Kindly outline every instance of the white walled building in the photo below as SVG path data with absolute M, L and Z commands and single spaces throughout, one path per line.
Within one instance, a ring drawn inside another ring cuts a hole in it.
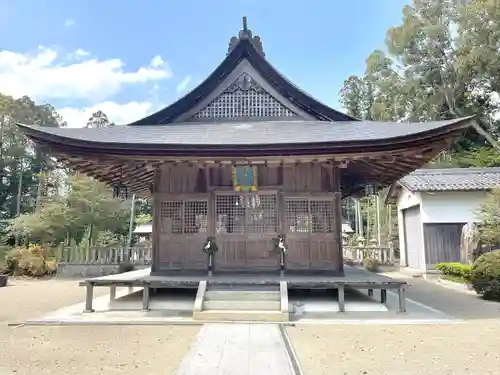
M 462 227 L 468 222 L 477 222 L 476 212 L 485 199 L 489 190 L 496 187 L 500 187 L 500 168 L 453 168 L 451 169 L 420 169 L 404 177 L 391 187 L 387 198 L 396 203 L 398 210 L 398 223 L 401 265 L 417 270 L 424 271 L 434 268 L 437 263 L 444 262 L 460 261 L 460 242 Z

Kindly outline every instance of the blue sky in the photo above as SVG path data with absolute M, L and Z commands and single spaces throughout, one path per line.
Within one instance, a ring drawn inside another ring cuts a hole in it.
M 387 28 L 401 23 L 401 9 L 409 0 L 352 0 L 348 1 L 316 0 L 312 1 L 256 0 L 169 0 L 82 1 L 42 0 L 0 0 L 0 92 L 18 96 L 24 93 L 54 105 L 73 126 L 79 126 L 89 112 L 101 106 L 116 121 L 130 121 L 170 103 L 200 82 L 225 58 L 229 39 L 241 28 L 242 16 L 247 15 L 249 28 L 262 39 L 266 56 L 271 63 L 296 84 L 325 103 L 339 109 L 338 94 L 344 80 L 351 74 L 363 74 L 365 58 L 376 48 L 383 48 Z

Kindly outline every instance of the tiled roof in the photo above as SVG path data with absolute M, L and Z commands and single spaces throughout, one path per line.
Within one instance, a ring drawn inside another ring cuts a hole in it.
M 488 190 L 496 187 L 500 187 L 500 168 L 451 168 L 449 169 L 419 169 L 402 178 L 399 182 L 401 185 L 413 192 L 420 191 L 453 191 L 476 190 Z
M 434 121 L 419 123 L 407 123 L 356 121 L 329 122 L 323 121 L 273 121 L 251 122 L 199 123 L 176 123 L 168 125 L 119 126 L 100 128 L 60 128 L 20 125 L 28 130 L 31 135 L 50 135 L 67 139 L 102 144 L 110 143 L 133 144 L 166 145 L 266 145 L 295 143 L 296 144 L 337 142 L 376 141 L 414 135 L 438 129 L 464 121 L 468 118 L 443 121 Z

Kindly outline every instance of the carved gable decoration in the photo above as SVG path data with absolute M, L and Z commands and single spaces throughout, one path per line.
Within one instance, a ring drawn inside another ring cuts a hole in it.
M 191 121 L 218 120 L 233 120 L 249 118 L 259 118 L 294 117 L 298 115 L 285 106 L 270 94 L 247 73 L 242 73 L 231 85 L 216 98 L 189 119 Z

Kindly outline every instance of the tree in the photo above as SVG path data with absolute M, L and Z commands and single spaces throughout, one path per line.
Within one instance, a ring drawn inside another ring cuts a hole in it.
M 487 244 L 500 244 L 500 189 L 492 189 L 487 198 L 477 211 L 477 218 L 479 219 L 480 239 Z
M 386 38 L 387 53 L 376 49 L 365 61 L 366 68 L 363 76 L 351 76 L 345 81 L 340 93 L 341 102 L 349 114 L 360 119 L 390 121 L 409 121 L 413 122 L 448 119 L 476 114 L 483 128 L 498 139 L 500 135 L 500 48 L 500 8 L 497 0 L 480 0 L 461 2 L 450 0 L 413 0 L 411 5 L 404 6 L 402 23 L 388 30 Z M 500 166 L 500 153 L 485 142 L 485 137 L 472 129 L 457 141 L 451 150 L 443 152 L 426 166 L 431 168 L 454 167 L 481 167 Z M 371 211 L 366 207 L 362 210 L 369 216 Z
M 99 110 L 97 112 L 93 113 L 91 117 L 89 119 L 86 125 L 87 128 L 99 128 L 115 126 L 115 124 L 109 121 L 109 120 L 107 116 L 103 111 Z
M 446 0 L 413 0 L 411 5 L 404 6 L 402 24 L 388 29 L 386 41 L 388 55 L 376 50 L 367 58 L 365 75 L 349 77 L 341 91 L 341 101 L 349 113 L 359 118 L 375 120 L 410 121 L 440 120 L 476 114 L 481 126 L 496 138 L 500 137 L 500 58 L 498 51 L 500 44 L 500 8 L 495 0 L 480 0 L 465 2 Z M 450 153 L 446 152 L 434 161 L 434 165 L 454 165 L 466 166 L 473 165 L 471 156 L 487 157 L 480 165 L 496 165 L 494 153 L 499 153 L 485 142 L 485 136 L 471 129 L 455 143 Z
M 9 231 L 12 235 L 20 234 L 32 242 L 49 243 L 55 245 L 73 239 L 77 244 L 86 240 L 90 244 L 95 242 L 100 236 L 100 232 L 106 231 L 115 233 L 119 236 L 127 234 L 129 218 L 128 205 L 118 199 L 112 197 L 110 190 L 106 185 L 83 175 L 75 174 L 66 176 L 65 185 L 67 189 L 66 193 L 46 196 L 42 197 L 41 207 L 38 212 L 24 214 L 12 220 Z
M 25 212 L 31 209 L 36 198 L 39 184 L 38 174 L 43 171 L 49 171 L 55 167 L 52 159 L 44 154 L 26 139 L 16 125 L 18 123 L 33 124 L 42 126 L 61 127 L 67 125 L 53 107 L 47 104 L 39 105 L 26 96 L 18 99 L 0 94 L 0 171 L 2 175 L 0 179 L 0 220 L 14 217 L 17 213 L 18 190 L 20 180 L 22 180 L 21 197 L 21 212 Z

